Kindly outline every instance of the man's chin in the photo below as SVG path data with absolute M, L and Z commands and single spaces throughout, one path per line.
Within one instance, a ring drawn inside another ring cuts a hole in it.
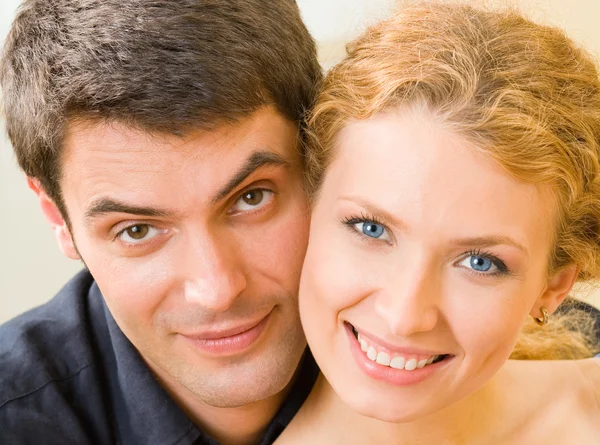
M 237 357 L 230 357 L 217 363 L 208 363 L 204 360 L 180 365 L 161 372 L 164 378 L 171 380 L 171 385 L 182 386 L 194 397 L 213 407 L 222 408 L 231 408 L 243 406 L 281 395 L 287 394 L 287 390 L 293 381 L 306 347 L 306 343 L 303 336 L 299 338 L 294 333 L 290 332 L 278 341 L 271 339 L 266 344 L 268 348 L 259 348 Z M 173 360 L 164 362 L 172 364 Z
M 232 408 L 244 406 L 287 393 L 286 389 L 291 385 L 302 355 L 304 348 L 292 356 L 282 357 L 271 357 L 266 361 L 263 355 L 260 360 L 246 361 L 242 363 L 223 368 L 216 373 L 201 378 L 190 369 L 185 376 L 181 375 L 178 380 L 197 398 L 209 405 L 218 408 Z

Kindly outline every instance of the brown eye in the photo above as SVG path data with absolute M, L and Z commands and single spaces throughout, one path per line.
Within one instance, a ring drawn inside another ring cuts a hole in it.
M 228 212 L 235 214 L 240 213 L 257 211 L 270 204 L 275 196 L 274 192 L 268 189 L 253 189 L 245 192 L 237 198 L 237 200 Z
M 253 206 L 255 206 L 261 203 L 263 199 L 263 191 L 259 189 L 257 190 L 253 190 L 246 193 L 242 196 L 243 201 L 247 204 Z
M 126 230 L 127 235 L 131 238 L 135 240 L 140 240 L 146 237 L 149 231 L 149 226 L 145 224 L 139 224 L 141 225 L 136 225 L 132 226 L 127 229 Z
M 149 224 L 140 223 L 129 226 L 119 232 L 116 237 L 117 238 L 127 245 L 144 244 L 148 242 L 157 236 L 162 234 L 166 234 L 168 230 L 161 229 Z

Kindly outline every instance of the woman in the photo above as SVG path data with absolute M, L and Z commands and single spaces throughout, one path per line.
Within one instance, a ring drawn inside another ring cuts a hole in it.
M 300 289 L 300 310 L 309 345 L 323 373 L 304 406 L 277 444 L 350 444 L 383 443 L 404 444 L 600 444 L 600 360 L 554 361 L 508 361 L 508 357 L 552 358 L 552 351 L 574 351 L 568 358 L 594 355 L 581 333 L 566 334 L 564 319 L 554 313 L 576 282 L 600 277 L 600 81 L 591 59 L 558 30 L 534 24 L 513 12 L 487 12 L 466 6 L 421 3 L 370 29 L 350 47 L 348 57 L 329 73 L 310 121 L 313 137 L 308 149 L 309 182 L 314 204 L 310 238 Z M 528 317 L 535 321 L 536 330 L 515 346 Z M 540 350 L 531 335 L 553 344 Z

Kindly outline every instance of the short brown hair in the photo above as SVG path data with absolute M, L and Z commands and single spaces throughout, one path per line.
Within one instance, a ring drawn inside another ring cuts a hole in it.
M 210 128 L 222 121 L 233 121 L 248 115 L 265 105 L 273 105 L 288 119 L 300 123 L 304 112 L 312 105 L 315 86 L 322 77 L 314 42 L 303 23 L 296 3 L 292 0 L 152 0 L 24 0 L 3 48 L 0 73 L 7 129 L 20 166 L 28 176 L 38 178 L 45 190 L 67 217 L 60 194 L 61 146 L 67 124 L 71 119 L 114 120 L 151 132 L 179 134 L 198 128 Z
M 348 56 L 328 73 L 309 122 L 308 179 L 314 200 L 328 166 L 336 154 L 336 141 L 339 133 L 349 121 L 367 119 L 380 112 L 399 107 L 426 106 L 445 128 L 461 136 L 480 152 L 496 161 L 515 177 L 530 183 L 548 185 L 554 193 L 558 207 L 559 218 L 552 258 L 548 260 L 550 273 L 572 264 L 579 267 L 579 280 L 600 279 L 600 80 L 595 61 L 560 30 L 534 23 L 513 10 L 490 11 L 465 5 L 422 0 L 402 10 L 396 16 L 373 27 L 348 46 Z M 533 343 L 520 343 L 517 357 L 556 358 L 556 351 L 572 349 L 572 356 L 591 354 L 588 341 L 593 336 L 586 327 L 590 322 L 571 313 L 552 317 L 552 322 L 542 330 L 530 330 L 532 335 L 546 338 L 548 348 L 536 350 Z M 568 327 L 576 325 L 581 327 L 581 333 Z

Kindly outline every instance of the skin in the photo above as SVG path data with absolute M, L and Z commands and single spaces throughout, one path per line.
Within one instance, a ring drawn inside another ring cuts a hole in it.
M 326 174 L 313 213 L 309 243 L 300 285 L 300 312 L 307 339 L 327 382 L 321 381 L 311 396 L 311 408 L 336 406 L 331 398 L 339 397 L 354 413 L 397 424 L 399 437 L 423 440 L 429 433 L 433 443 L 445 437 L 459 410 L 467 419 L 477 406 L 490 406 L 496 386 L 491 379 L 506 362 L 528 315 L 539 317 L 542 306 L 552 313 L 569 292 L 578 272 L 573 265 L 549 276 L 548 267 L 556 211 L 548 190 L 515 180 L 496 163 L 478 154 L 465 140 L 443 128 L 427 110 L 416 108 L 379 114 L 370 120 L 350 122 L 339 136 L 336 155 Z M 348 323 L 361 332 L 375 336 L 393 346 L 450 355 L 428 378 L 416 384 L 401 386 L 370 377 L 358 366 L 350 347 L 355 338 L 347 332 Z M 348 413 L 334 415 L 344 425 L 360 425 L 360 420 Z M 474 270 L 471 262 L 487 259 L 493 264 L 485 272 Z M 370 225 L 371 233 L 382 232 L 379 237 L 368 237 L 362 230 Z
M 301 184 L 301 160 L 297 145 L 297 127 L 269 106 L 236 123 L 219 126 L 211 131 L 196 131 L 183 137 L 151 135 L 116 123 L 79 122 L 70 126 L 64 143 L 62 189 L 71 227 L 67 226 L 59 212 L 34 180 L 30 182 L 65 254 L 83 259 L 98 284 L 115 320 L 165 387 L 193 419 L 223 443 L 251 443 L 257 439 L 282 402 L 305 347 L 297 306 L 299 274 L 306 246 L 309 218 L 305 196 Z M 267 326 L 254 343 L 237 354 L 214 354 L 198 348 L 191 337 L 248 324 L 253 325 L 264 319 Z M 232 433 L 231 422 L 238 426 Z

